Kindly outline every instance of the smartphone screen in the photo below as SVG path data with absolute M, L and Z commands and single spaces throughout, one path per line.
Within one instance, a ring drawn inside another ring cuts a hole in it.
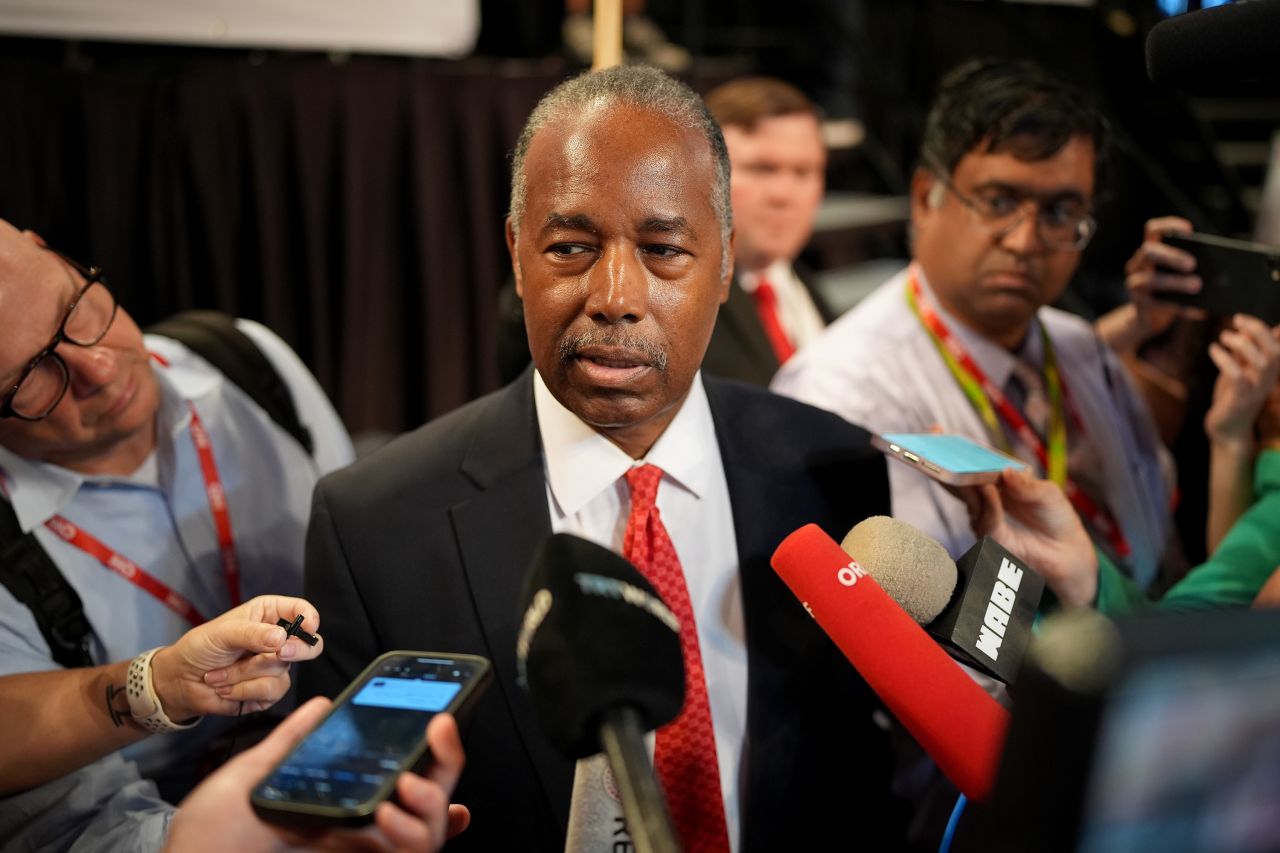
M 257 805 L 279 804 L 285 811 L 299 811 L 311 806 L 334 810 L 334 815 L 368 812 L 391 792 L 399 773 L 412 767 L 425 752 L 425 725 L 435 713 L 451 709 L 489 668 L 483 659 L 396 654 L 379 658 L 343 694 L 330 713 L 255 789 L 252 796 Z

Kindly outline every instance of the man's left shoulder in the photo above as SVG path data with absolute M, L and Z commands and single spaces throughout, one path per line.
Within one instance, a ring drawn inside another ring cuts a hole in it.
M 776 454 L 785 454 L 789 449 L 811 451 L 816 447 L 838 447 L 852 450 L 864 448 L 871 452 L 870 433 L 834 414 L 806 403 L 740 382 L 714 377 L 704 377 L 708 399 L 715 417 L 731 419 L 730 426 L 737 433 L 756 436 Z

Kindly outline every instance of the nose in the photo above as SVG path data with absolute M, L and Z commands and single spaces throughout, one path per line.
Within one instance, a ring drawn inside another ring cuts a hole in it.
M 607 323 L 638 322 L 644 318 L 647 312 L 648 277 L 633 245 L 610 245 L 602 253 L 601 258 L 586 272 L 588 293 L 584 310 L 587 315 Z
M 1009 252 L 1016 255 L 1028 255 L 1043 251 L 1045 246 L 1039 227 L 1039 209 L 1034 201 L 1029 201 L 1021 207 L 1015 220 L 1000 234 L 1000 243 Z
M 114 350 L 101 345 L 82 347 L 63 342 L 56 351 L 67 366 L 69 375 L 69 390 L 77 397 L 88 397 L 117 378 L 119 365 Z

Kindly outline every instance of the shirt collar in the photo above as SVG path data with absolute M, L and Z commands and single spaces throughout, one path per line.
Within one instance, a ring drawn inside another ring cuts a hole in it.
M 917 263 L 915 270 L 917 278 L 929 301 L 951 333 L 969 353 L 995 387 L 1004 389 L 1012 372 L 1016 360 L 1021 360 L 1037 369 L 1041 366 L 1043 355 L 1039 316 L 1033 316 L 1023 345 L 1016 353 L 1012 353 L 1000 345 L 972 329 L 944 308 L 934 294 L 923 271 Z
M 87 475 L 44 461 L 25 458 L 0 446 L 0 472 L 6 492 L 22 530 L 29 532 L 66 508 L 74 499 L 84 483 L 113 483 L 130 482 L 130 478 L 111 475 Z M 157 413 L 157 437 L 168 436 L 169 440 L 159 442 L 161 446 L 172 446 L 172 437 L 179 435 L 190 422 L 190 402 L 201 398 L 212 390 L 216 375 L 209 377 L 199 375 L 184 367 L 177 368 L 156 363 L 153 368 L 159 390 L 160 401 Z
M 776 288 L 787 285 L 793 281 L 794 274 L 792 264 L 783 258 L 775 261 L 762 271 L 758 272 L 744 272 L 738 277 L 741 288 L 748 293 L 753 293 L 762 279 L 768 281 Z
M 696 374 L 690 391 L 674 419 L 643 459 L 635 460 L 561 404 L 548 389 L 539 373 L 534 370 L 534 401 L 542 440 L 549 487 L 559 510 L 567 516 L 575 514 L 624 476 L 629 469 L 647 463 L 661 467 L 665 476 L 696 497 L 701 497 L 710 485 L 710 474 L 706 465 L 708 444 L 715 441 L 714 425 L 700 374 Z

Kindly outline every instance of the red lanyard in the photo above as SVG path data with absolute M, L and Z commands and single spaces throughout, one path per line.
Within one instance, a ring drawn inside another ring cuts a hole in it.
M 59 514 L 45 522 L 46 527 L 65 541 L 94 557 L 104 566 L 145 591 L 194 625 L 202 624 L 206 619 L 189 600 L 127 558 Z M 191 434 L 205 483 L 206 495 L 214 518 L 223 570 L 232 608 L 241 602 L 239 567 L 228 506 L 208 434 L 193 404 L 191 404 Z
M 963 389 L 979 388 L 986 398 L 980 400 L 967 393 L 980 414 L 988 415 L 984 420 L 990 421 L 988 405 L 1035 456 L 1044 470 L 1049 471 L 1058 466 L 1052 466 L 1044 443 L 1000 389 L 995 386 L 963 345 L 952 333 L 927 298 L 913 268 L 908 278 L 907 286 L 908 300 Z M 1120 558 L 1130 556 L 1131 549 L 1123 532 L 1111 514 L 1088 497 L 1063 470 L 1060 484 L 1073 506 L 1110 544 Z M 1061 389 L 1061 408 L 1068 408 L 1066 387 L 1055 369 L 1054 374 Z M 1084 423 L 1072 410 L 1071 418 L 1081 436 L 1085 435 Z M 1045 344 L 1051 346 L 1046 333 Z

